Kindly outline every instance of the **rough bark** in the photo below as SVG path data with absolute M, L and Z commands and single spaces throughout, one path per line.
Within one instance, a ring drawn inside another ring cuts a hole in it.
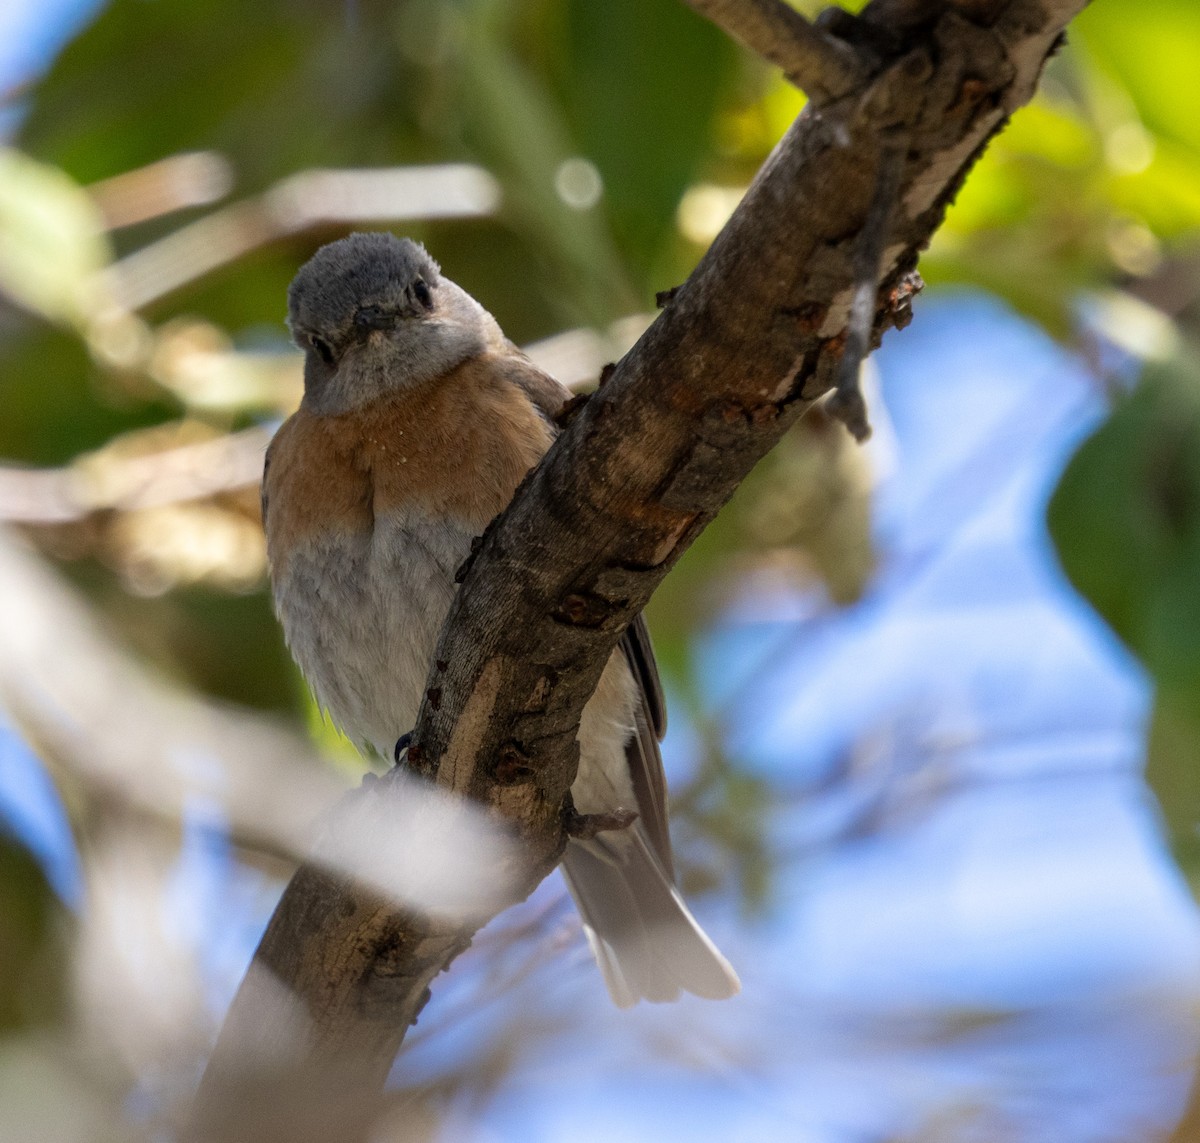
M 897 193 L 882 246 L 872 341 L 908 320 L 912 270 L 973 163 L 1010 114 L 1031 97 L 1044 63 L 1084 0 L 875 0 L 858 19 L 839 12 L 819 23 L 855 52 L 866 79 L 851 93 L 806 109 L 775 150 L 732 218 L 683 287 L 671 293 L 659 318 L 581 409 L 480 545 L 443 632 L 414 736 L 410 767 L 445 789 L 478 801 L 506 823 L 520 843 L 500 873 L 503 902 L 522 900 L 554 866 L 564 844 L 579 714 L 621 632 L 754 465 L 836 380 L 861 258 L 859 244 L 886 156 L 902 144 Z M 285 891 L 227 1021 L 197 1103 L 194 1132 L 203 1138 L 220 1135 L 221 1110 L 231 1115 L 230 1082 L 253 1089 L 243 1066 L 245 1044 L 278 1044 L 301 1012 L 308 1035 L 279 1055 L 319 1075 L 353 1055 L 360 1091 L 378 1091 L 431 982 L 493 913 L 431 917 L 390 905 L 317 863 L 302 870 Z M 332 838 L 359 801 L 386 799 L 394 783 L 385 780 L 349 796 L 325 830 Z

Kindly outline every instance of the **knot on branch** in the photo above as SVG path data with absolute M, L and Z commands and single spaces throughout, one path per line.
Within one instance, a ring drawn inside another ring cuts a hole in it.
M 582 410 L 591 397 L 591 393 L 581 393 L 569 398 L 558 411 L 553 418 L 555 424 L 560 428 L 566 428 Z
M 528 780 L 534 775 L 534 769 L 529 757 L 516 742 L 510 741 L 502 745 L 497 753 L 493 774 L 497 783 L 503 786 L 515 785 Z

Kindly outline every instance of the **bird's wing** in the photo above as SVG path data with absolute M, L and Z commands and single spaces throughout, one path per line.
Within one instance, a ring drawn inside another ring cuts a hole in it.
M 505 366 L 505 375 L 524 392 L 530 401 L 542 414 L 557 432 L 556 417 L 566 403 L 572 396 L 572 392 L 559 381 L 538 367 L 528 356 L 512 343 L 508 343 L 501 357 Z
M 638 805 L 639 821 L 660 860 L 669 879 L 675 879 L 668 825 L 666 782 L 659 745 L 666 728 L 665 703 L 648 631 L 643 614 L 638 614 L 623 637 L 620 646 L 628 661 L 639 692 L 639 701 L 635 711 L 635 732 L 626 745 L 626 757 Z
M 665 700 L 644 615 L 638 614 L 619 643 L 638 687 L 639 701 L 635 710 L 635 732 L 626 746 L 626 756 L 636 797 L 640 824 L 669 877 L 673 878 L 673 865 L 668 827 L 666 784 L 659 744 L 666 731 Z M 516 347 L 510 347 L 505 356 L 507 377 L 522 390 L 553 426 L 557 414 L 572 394 L 565 386 L 539 368 Z
M 268 444 L 265 452 L 262 478 L 260 490 L 260 504 L 262 525 L 265 532 L 267 526 L 268 510 L 268 488 L 267 481 L 271 458 L 271 453 L 274 441 Z

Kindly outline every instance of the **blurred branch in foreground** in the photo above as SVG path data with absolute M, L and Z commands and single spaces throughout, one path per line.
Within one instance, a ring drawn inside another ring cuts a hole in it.
M 56 574 L 9 533 L 0 529 L 0 628 L 6 635 L 0 646 L 0 700 L 27 741 L 35 744 L 64 790 L 88 792 L 150 817 L 178 820 L 188 799 L 215 799 L 226 806 L 232 832 L 250 847 L 281 854 L 302 854 L 309 847 L 311 822 L 344 785 L 304 738 L 275 720 L 209 700 L 152 675 L 104 633 L 88 605 L 59 580 Z
M 125 257 L 107 271 L 114 298 L 129 310 L 139 309 L 266 244 L 313 228 L 386 221 L 394 222 L 491 216 L 500 204 L 500 186 L 486 170 L 474 165 L 450 165 L 350 171 L 314 170 L 291 176 L 256 198 L 233 205 L 197 221 Z
M 210 497 L 218 493 L 258 485 L 261 479 L 264 452 L 273 432 L 266 427 L 255 427 L 224 436 L 137 456 L 122 455 L 115 446 L 92 454 L 65 468 L 38 470 L 0 466 L 0 519 L 18 523 L 49 524 L 76 522 L 98 511 L 130 511 Z
M 209 151 L 177 154 L 92 184 L 86 188 L 99 207 L 109 228 L 120 229 L 187 208 L 208 205 L 224 198 L 233 188 L 235 177 L 232 165 L 223 155 Z

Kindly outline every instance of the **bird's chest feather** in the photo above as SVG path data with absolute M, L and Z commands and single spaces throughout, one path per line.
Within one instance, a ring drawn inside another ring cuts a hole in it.
M 471 541 L 508 502 L 521 478 L 549 446 L 549 429 L 521 394 L 469 374 L 431 390 L 400 394 L 349 414 L 323 418 L 302 409 L 282 427 L 270 451 L 264 488 L 265 516 L 274 600 L 289 646 L 323 706 L 355 741 L 371 743 L 385 755 L 396 738 L 412 728 L 436 639 L 455 592 L 454 573 L 469 554 Z

